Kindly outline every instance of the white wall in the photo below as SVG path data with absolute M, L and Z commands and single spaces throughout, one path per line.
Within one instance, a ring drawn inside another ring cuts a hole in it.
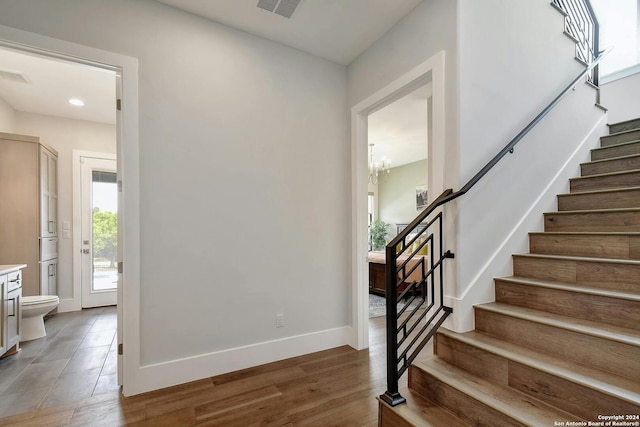
M 458 42 L 456 29 L 457 25 L 457 1 L 443 0 L 429 0 L 421 3 L 409 14 L 348 66 L 348 101 L 350 108 L 375 93 L 388 84 L 441 51 L 445 51 L 445 100 L 446 110 L 445 141 L 447 162 L 446 183 L 450 186 L 457 184 L 457 112 L 457 80 L 456 71 Z
M 640 97 L 636 96 L 640 91 L 640 72 L 626 77 L 606 83 L 601 86 L 601 104 L 608 109 L 609 123 L 614 123 L 631 119 L 640 118 Z
M 58 151 L 58 223 L 60 223 L 58 253 L 58 294 L 61 299 L 81 297 L 73 294 L 73 247 L 73 238 L 65 239 L 62 235 L 62 225 L 64 220 L 72 223 L 72 150 L 81 150 L 115 154 L 116 150 L 116 130 L 114 125 L 62 118 L 22 112 L 16 112 L 16 133 L 41 137 L 40 141 L 52 147 Z
M 410 222 L 417 216 L 418 212 L 416 208 L 416 186 L 427 184 L 427 170 L 428 164 L 426 159 L 393 168 L 390 173 L 385 175 L 379 182 L 379 205 L 380 219 L 390 224 L 389 231 L 389 237 L 396 236 L 396 223 L 406 223 Z
M 0 98 L 0 132 L 11 133 L 15 133 L 15 111 L 4 99 Z
M 567 85 L 575 78 L 583 67 L 574 58 L 574 45 L 563 33 L 563 18 L 547 1 L 513 0 L 459 0 L 459 154 L 459 177 L 461 185 L 467 181 L 503 147 Z M 553 208 L 556 190 L 564 188 L 566 181 L 554 180 L 559 169 L 577 176 L 577 165 L 574 153 L 579 146 L 583 151 L 575 155 L 585 160 L 587 146 L 596 140 L 591 140 L 581 147 L 591 129 L 603 116 L 602 111 L 594 107 L 595 92 L 581 83 L 563 102 L 554 115 L 545 119 L 531 136 L 527 138 L 474 188 L 457 201 L 455 285 L 447 290 L 454 303 L 454 328 L 460 330 L 472 329 L 472 304 L 493 299 L 493 276 L 511 274 L 510 256 L 512 252 L 526 251 L 526 229 L 519 227 L 524 223 L 540 229 L 542 222 L 542 210 Z M 564 165 L 571 157 L 572 165 Z
M 151 387 L 158 387 L 346 343 L 348 324 L 348 212 L 347 75 L 344 67 L 151 1 L 114 0 L 107 2 L 29 0 L 20 2 L 2 0 L 0 24 L 42 34 L 137 58 L 139 67 L 141 258 L 141 365 L 149 367 L 149 382 L 133 388 L 136 392 Z M 285 328 L 275 329 L 275 313 L 285 314 Z
M 546 0 L 487 0 L 480 2 L 473 0 L 459 0 L 459 28 L 460 135 L 460 173 L 461 183 L 466 182 L 501 148 L 514 136 L 563 88 L 578 74 L 582 67 L 574 58 L 575 44 L 567 37 L 562 34 L 564 27 L 563 17 Z

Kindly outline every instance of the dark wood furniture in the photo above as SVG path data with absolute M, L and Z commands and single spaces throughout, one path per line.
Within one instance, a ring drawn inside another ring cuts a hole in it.
M 385 297 L 386 293 L 386 266 L 384 260 L 384 252 L 378 252 L 381 255 L 377 257 L 369 257 L 369 293 Z M 407 223 L 396 223 L 396 229 L 398 234 L 409 224 Z M 408 283 L 404 283 L 398 290 L 398 295 L 404 291 L 408 285 Z M 421 224 L 418 229 L 425 228 Z M 370 252 L 370 254 L 376 254 L 377 252 Z
M 384 261 L 384 254 L 373 252 L 369 254 L 369 293 L 385 297 L 386 293 L 386 265 Z M 399 295 L 409 286 L 410 282 L 405 282 L 398 288 L 397 293 Z M 417 272 L 413 274 L 413 280 L 421 280 L 417 277 L 419 273 Z M 414 294 L 419 295 L 421 290 L 416 290 Z
M 377 263 L 373 262 L 369 262 L 369 293 L 381 296 L 385 296 L 386 292 L 385 278 L 385 274 L 386 269 L 384 264 Z

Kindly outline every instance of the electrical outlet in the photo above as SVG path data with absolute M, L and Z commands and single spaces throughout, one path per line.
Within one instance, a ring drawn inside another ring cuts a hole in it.
M 276 314 L 276 326 L 277 328 L 281 328 L 284 327 L 284 314 Z

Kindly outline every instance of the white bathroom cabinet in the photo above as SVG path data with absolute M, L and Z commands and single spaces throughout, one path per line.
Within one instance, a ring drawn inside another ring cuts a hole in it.
M 57 290 L 57 262 L 58 228 L 57 209 L 58 201 L 57 184 L 58 154 L 54 149 L 40 142 L 39 137 L 0 133 L 0 262 L 7 264 L 28 264 L 23 273 L 22 292 L 25 296 L 55 294 Z
M 57 295 L 57 258 L 56 258 L 45 261 L 42 261 L 40 265 L 41 267 L 41 295 Z
M 7 349 L 7 336 L 4 325 L 6 323 L 7 309 L 5 301 L 6 301 L 5 295 L 7 294 L 8 286 L 8 279 L 7 274 L 0 274 L 0 318 L 1 322 L 0 331 L 0 357 L 6 353 Z
M 57 189 L 57 155 L 51 149 L 41 145 L 39 148 L 39 159 L 40 171 L 39 175 L 40 181 L 40 196 L 41 200 L 40 211 L 40 238 L 50 238 L 57 237 L 57 202 L 58 198 Z
M 0 295 L 0 358 L 18 352 L 21 335 L 21 310 L 22 288 L 22 274 L 21 270 L 26 265 L 0 265 L 0 286 L 1 290 Z

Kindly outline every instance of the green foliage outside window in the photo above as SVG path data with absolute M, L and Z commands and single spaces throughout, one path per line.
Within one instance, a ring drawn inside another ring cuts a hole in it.
M 94 258 L 103 258 L 110 261 L 110 267 L 115 267 L 117 254 L 117 214 L 113 212 L 101 212 L 98 207 L 94 207 L 93 212 L 93 250 Z

